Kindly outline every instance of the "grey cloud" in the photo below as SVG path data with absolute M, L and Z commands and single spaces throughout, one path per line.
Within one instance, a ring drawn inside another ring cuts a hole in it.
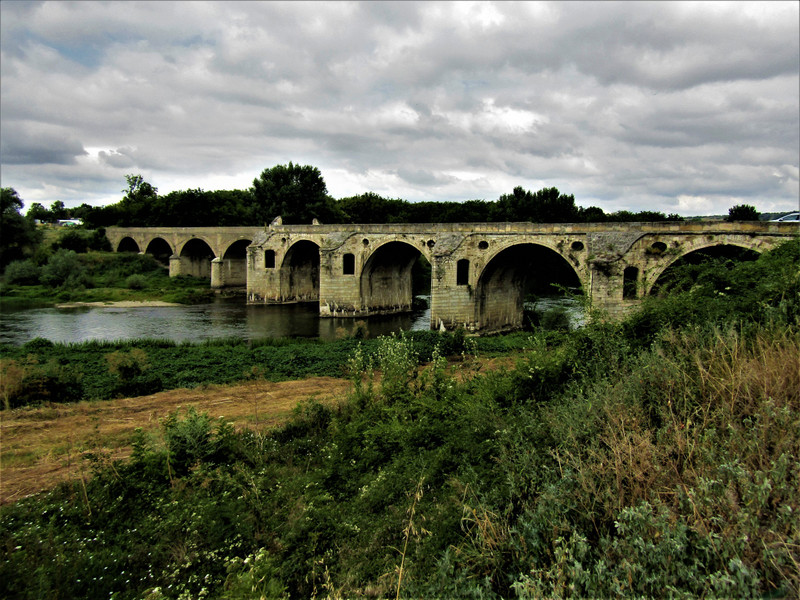
M 155 178 L 184 181 L 251 170 L 250 180 L 273 161 L 318 162 L 356 179 L 370 172 L 391 173 L 417 197 L 500 195 L 511 182 L 555 185 L 564 191 L 580 190 L 609 203 L 669 203 L 681 195 L 707 193 L 725 201 L 758 196 L 759 190 L 776 190 L 783 202 L 796 202 L 796 177 L 768 175 L 787 165 L 796 170 L 800 144 L 798 121 L 798 32 L 796 3 L 761 4 L 585 3 L 213 3 L 52 3 L 28 9 L 2 2 L 2 114 L 4 179 L 17 177 L 44 194 L 44 183 L 79 189 L 88 173 L 98 174 L 103 187 L 129 170 L 139 169 Z M 60 134 L 60 143 L 33 144 L 29 150 L 7 131 L 21 120 Z M 42 168 L 40 176 L 9 161 L 70 160 L 73 175 Z M 100 153 L 94 163 L 81 153 L 84 146 Z
M 10 123 L 3 126 L 3 133 L 0 143 L 2 159 L 2 163 L 13 165 L 38 164 L 74 164 L 77 157 L 87 154 L 81 142 L 62 128 L 33 123 Z

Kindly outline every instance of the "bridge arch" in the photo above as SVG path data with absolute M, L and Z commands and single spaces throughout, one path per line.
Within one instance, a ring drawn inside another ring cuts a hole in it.
M 669 257 L 650 272 L 644 291 L 646 295 L 655 294 L 666 283 L 670 273 L 681 264 L 697 264 L 708 258 L 726 258 L 739 261 L 755 260 L 763 250 L 755 244 L 742 240 L 719 242 L 694 243 L 692 249 L 678 255 Z
M 127 236 L 122 238 L 119 242 L 116 249 L 117 252 L 134 252 L 139 253 L 140 249 L 139 245 L 133 237 Z
M 180 274 L 204 278 L 210 278 L 211 272 L 211 261 L 215 256 L 212 246 L 204 239 L 199 237 L 195 237 L 185 242 L 181 248 L 179 254 L 181 265 Z
M 664 277 L 668 275 L 669 271 L 676 266 L 683 263 L 689 263 L 700 260 L 704 255 L 713 257 L 728 258 L 736 260 L 754 260 L 765 249 L 750 239 L 744 237 L 740 239 L 712 240 L 697 240 L 686 248 L 681 248 L 681 252 L 669 255 L 661 259 L 657 265 L 649 270 L 644 285 L 643 295 L 648 295 L 657 291 L 660 286 L 664 284 Z M 663 242 L 655 241 L 650 247 L 660 248 Z
M 483 331 L 497 331 L 517 329 L 523 326 L 523 305 L 527 295 L 551 295 L 555 291 L 553 284 L 580 289 L 584 288 L 581 275 L 572 264 L 554 249 L 542 244 L 527 242 L 507 245 L 488 258 L 486 265 L 476 273 L 475 293 L 475 317 L 476 329 Z
M 232 286 L 245 286 L 247 282 L 247 248 L 251 245 L 252 240 L 243 238 L 233 242 L 227 247 L 222 255 L 222 280 L 225 285 Z
M 414 279 L 412 273 L 420 256 L 428 260 L 424 252 L 414 244 L 406 240 L 391 240 L 380 244 L 371 252 L 365 261 L 360 276 L 360 293 L 363 309 L 371 313 L 392 313 L 412 310 L 414 290 Z
M 280 269 L 280 284 L 283 301 L 310 302 L 319 301 L 320 289 L 320 247 L 318 243 L 308 239 L 301 239 L 292 243 L 285 254 Z
M 175 253 L 172 247 L 163 237 L 155 237 L 146 245 L 145 253 L 153 256 L 156 260 L 165 265 L 169 265 L 169 259 Z

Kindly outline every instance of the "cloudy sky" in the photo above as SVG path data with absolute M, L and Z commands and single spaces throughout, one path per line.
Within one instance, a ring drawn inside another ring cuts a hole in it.
M 319 167 L 334 198 L 369 192 L 411 200 L 493 200 L 519 185 L 531 190 L 554 186 L 575 196 L 578 204 L 611 210 L 657 210 L 685 215 L 726 214 L 730 206 L 747 202 L 764 212 L 798 210 L 800 138 L 800 19 L 798 2 L 622 2 L 426 3 L 124 2 L 19 2 L 1 1 L 0 143 L 2 187 L 14 187 L 26 203 L 103 204 L 120 200 L 126 173 L 140 173 L 162 193 L 178 189 L 245 189 L 263 169 L 290 161 Z

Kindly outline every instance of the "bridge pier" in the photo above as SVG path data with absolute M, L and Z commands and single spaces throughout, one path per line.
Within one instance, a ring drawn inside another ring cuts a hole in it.
M 180 256 L 173 254 L 169 259 L 169 277 L 176 277 L 182 275 L 182 264 Z
M 220 289 L 224 286 L 223 263 L 223 259 L 216 257 L 210 262 L 210 287 L 213 289 Z

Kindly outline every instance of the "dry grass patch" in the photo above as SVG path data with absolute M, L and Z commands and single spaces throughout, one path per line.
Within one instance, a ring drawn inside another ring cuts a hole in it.
M 88 469 L 82 455 L 87 452 L 102 453 L 114 459 L 127 457 L 131 451 L 131 443 L 136 428 L 156 433 L 163 418 L 175 410 L 193 408 L 200 412 L 206 412 L 213 418 L 222 417 L 236 426 L 271 427 L 283 421 L 300 401 L 312 397 L 324 402 L 333 402 L 345 395 L 351 386 L 350 381 L 325 377 L 315 377 L 302 380 L 279 382 L 254 381 L 230 386 L 205 386 L 200 388 L 171 390 L 147 396 L 92 403 L 87 402 L 0 411 L 0 504 L 10 503 L 32 494 L 48 489 L 67 479 L 80 476 Z

